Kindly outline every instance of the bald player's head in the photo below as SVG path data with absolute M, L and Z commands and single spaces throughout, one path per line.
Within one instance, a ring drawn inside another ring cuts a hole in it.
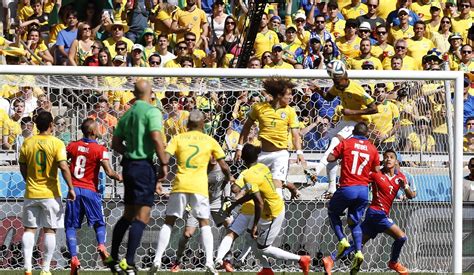
M 137 100 L 138 99 L 146 101 L 150 101 L 152 91 L 150 82 L 144 79 L 141 78 L 136 81 L 134 91 L 133 93 Z
M 188 130 L 201 130 L 201 132 L 204 128 L 204 121 L 205 117 L 203 113 L 199 110 L 195 109 L 191 111 L 190 111 L 187 124 Z
M 97 136 L 97 125 L 94 119 L 92 118 L 88 118 L 84 120 L 81 125 L 81 129 L 84 138 L 88 138 L 95 139 Z

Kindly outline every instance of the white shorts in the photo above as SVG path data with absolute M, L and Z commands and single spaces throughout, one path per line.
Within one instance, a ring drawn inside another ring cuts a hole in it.
M 285 211 L 283 210 L 275 219 L 271 220 L 260 219 L 258 225 L 258 234 L 257 243 L 261 246 L 266 247 L 272 245 L 275 240 L 280 233 L 281 229 L 285 216 Z
M 335 126 L 335 127 L 329 130 L 328 135 L 330 137 L 336 137 L 336 135 L 339 135 L 346 139 L 353 135 L 352 134 L 354 127 L 357 123 L 358 122 L 352 121 L 340 120 Z
M 64 228 L 64 210 L 63 205 L 60 198 L 40 199 L 26 199 L 25 197 L 23 205 L 23 213 L 22 222 L 25 227 L 34 228 L 49 228 L 53 229 Z
M 12 7 L 17 5 L 17 0 L 2 0 L 3 7 L 5 8 L 9 8 L 9 4 L 12 3 L 16 5 L 12 5 Z
M 180 218 L 182 218 L 186 208 L 186 205 L 189 204 L 191 208 L 191 215 L 199 219 L 209 219 L 210 213 L 209 198 L 199 194 L 183 193 L 178 192 L 176 193 L 171 193 L 167 204 L 166 211 L 166 216 L 174 216 Z
M 289 152 L 286 150 L 279 150 L 281 151 L 269 152 L 264 152 L 262 151 L 258 157 L 258 162 L 264 164 L 270 168 L 273 178 L 274 179 L 282 181 L 286 181 L 288 170 L 289 156 Z
M 254 219 L 254 215 L 250 215 L 239 213 L 232 223 L 229 227 L 230 230 L 239 236 L 241 236 L 247 230 L 251 230 L 253 226 Z

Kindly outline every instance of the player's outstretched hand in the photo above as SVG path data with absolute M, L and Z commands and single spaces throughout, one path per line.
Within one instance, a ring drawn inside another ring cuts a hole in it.
M 76 199 L 76 195 L 74 189 L 69 189 L 68 191 L 67 198 L 68 200 L 73 201 Z

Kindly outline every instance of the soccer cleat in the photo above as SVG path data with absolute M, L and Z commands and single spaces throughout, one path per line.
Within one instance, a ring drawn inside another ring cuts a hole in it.
M 206 270 L 206 274 L 217 275 L 219 274 L 217 270 L 215 268 L 213 264 L 206 264 L 205 268 Z
M 97 252 L 98 252 L 100 257 L 101 257 L 102 262 L 105 263 L 106 259 L 110 256 L 109 255 L 104 244 L 99 244 L 97 248 Z
M 224 260 L 222 265 L 223 267 L 226 271 L 227 272 L 234 272 L 234 269 L 232 265 L 229 260 Z
M 343 238 L 337 245 L 337 252 L 336 259 L 338 259 L 344 254 L 345 250 L 349 248 L 350 247 L 350 243 L 348 242 L 346 238 Z
M 180 272 L 181 268 L 180 267 L 180 263 L 176 261 L 172 264 L 170 271 L 174 273 Z
M 298 260 L 299 265 L 302 270 L 304 275 L 308 275 L 311 263 L 311 257 L 308 255 L 303 255 L 305 256 L 301 256 L 299 262 Z
M 80 261 L 78 260 L 77 256 L 73 256 L 71 259 L 70 266 L 71 268 L 70 275 L 75 275 L 79 274 L 80 265 Z
M 353 275 L 357 274 L 360 270 L 360 268 L 364 260 L 364 257 L 361 251 L 357 251 L 354 255 L 354 260 L 353 258 L 352 266 L 350 272 L 351 275 Z
M 334 262 L 331 256 L 327 256 L 322 259 L 322 261 L 324 266 L 325 272 L 325 274 L 330 275 L 332 274 L 332 269 L 334 266 Z
M 258 271 L 257 275 L 274 275 L 274 273 L 272 269 L 270 268 L 264 268 L 259 272 Z
M 113 275 L 123 275 L 124 273 L 119 264 L 118 261 L 115 260 L 110 256 L 105 259 L 104 263 L 111 271 Z
M 410 274 L 408 272 L 408 269 L 400 263 L 398 262 L 394 262 L 390 261 L 388 264 L 388 267 L 393 270 L 397 272 L 399 274 L 406 275 Z
M 40 275 L 51 275 L 53 274 L 49 271 L 42 271 L 41 270 Z
M 124 274 L 129 275 L 138 275 L 138 271 L 136 267 L 132 265 L 128 265 L 126 269 L 124 270 Z
M 148 275 L 155 275 L 156 273 L 159 269 L 159 265 L 157 265 L 154 263 L 153 263 L 148 272 Z

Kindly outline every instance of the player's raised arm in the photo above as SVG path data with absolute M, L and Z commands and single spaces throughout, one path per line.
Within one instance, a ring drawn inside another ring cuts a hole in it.
M 412 199 L 416 197 L 416 191 L 410 189 L 410 187 L 407 180 L 401 180 L 401 178 L 399 182 L 400 186 L 404 189 L 404 192 L 406 196 L 408 199 Z
M 226 178 L 226 182 L 229 181 L 232 183 L 236 181 L 235 180 L 228 165 L 225 161 L 224 159 L 220 159 L 216 161 L 218 162 L 218 164 L 221 168 L 221 169 L 224 174 Z

